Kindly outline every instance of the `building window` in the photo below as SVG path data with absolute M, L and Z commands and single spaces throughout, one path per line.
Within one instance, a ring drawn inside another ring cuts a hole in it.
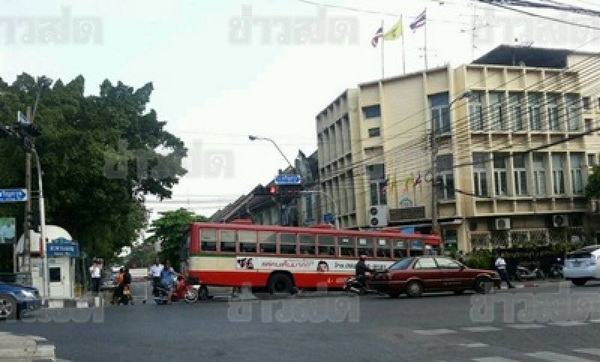
M 436 134 L 445 133 L 449 133 L 451 130 L 449 109 L 448 106 L 449 102 L 449 98 L 448 93 L 442 93 L 429 96 L 429 101 L 431 112 L 431 117 L 433 120 Z
M 510 110 L 511 116 L 511 121 L 514 126 L 513 131 L 520 131 L 524 130 L 523 114 L 522 109 L 523 95 L 518 93 L 514 93 L 509 95 Z
M 580 126 L 579 124 L 580 122 L 579 120 L 580 116 L 578 106 L 578 96 L 573 94 L 569 94 L 566 101 L 567 103 L 567 117 L 568 127 L 569 131 L 578 131 Z
M 313 200 L 312 195 L 306 195 L 305 198 L 305 206 L 306 218 L 304 218 L 308 221 L 310 221 L 314 220 L 313 209 Z
M 592 119 L 585 119 L 584 122 L 585 131 L 587 132 L 591 132 L 593 123 Z
M 545 154 L 541 153 L 533 153 L 533 165 L 534 177 L 535 189 L 536 195 L 547 195 L 546 178 L 546 169 L 544 161 Z
M 558 95 L 554 94 L 547 94 L 547 113 L 549 128 L 552 131 L 557 131 L 561 130 L 560 124 L 560 120 L 559 111 L 560 113 L 558 102 Z
M 574 194 L 583 194 L 584 190 L 583 175 L 582 169 L 583 159 L 583 154 L 578 153 L 574 153 L 570 155 L 572 188 Z
M 480 196 L 488 196 L 487 177 L 487 170 L 486 166 L 487 154 L 483 153 L 473 153 L 473 173 L 474 191 L 475 195 Z
M 590 97 L 584 97 L 582 98 L 583 108 L 586 110 L 590 110 L 591 108 L 591 102 Z
M 595 154 L 588 154 L 587 157 L 588 167 L 592 168 L 596 166 L 596 158 Z
M 508 155 L 506 154 L 496 153 L 493 155 L 494 175 L 494 188 L 496 196 L 502 196 L 507 194 L 507 188 L 508 190 L 507 181 L 507 177 L 506 162 Z
M 375 137 L 379 137 L 380 135 L 380 128 L 378 127 L 374 128 L 370 128 L 368 131 L 369 137 L 371 138 Z
M 370 187 L 371 205 L 383 205 L 387 204 L 386 194 L 385 189 L 385 172 L 383 164 L 377 164 L 368 166 L 368 172 L 370 183 Z
M 484 124 L 483 101 L 484 92 L 473 92 L 472 96 L 469 99 L 469 116 L 471 131 L 480 131 L 484 129 Z
M 504 93 L 500 92 L 490 92 L 489 95 L 490 99 L 491 117 L 491 126 L 492 130 L 499 131 L 504 131 L 508 129 L 508 125 L 505 119 L 504 104 Z
M 542 131 L 543 129 L 541 112 L 540 103 L 540 94 L 536 93 L 529 93 L 529 109 L 530 131 Z
M 437 162 L 437 169 L 439 174 L 438 179 L 438 198 L 442 200 L 451 200 L 455 199 L 455 191 L 453 167 L 453 162 L 452 155 L 444 155 L 438 157 Z
M 564 154 L 552 154 L 553 180 L 553 190 L 555 195 L 561 195 L 565 194 L 564 171 Z
M 515 186 L 515 193 L 517 196 L 528 195 L 527 186 L 527 172 L 525 158 L 525 154 L 514 154 L 513 157 L 514 182 Z
M 373 118 L 377 118 L 381 117 L 381 114 L 380 105 L 373 105 L 371 106 L 363 107 L 362 110 L 363 110 L 364 118 L 367 119 Z

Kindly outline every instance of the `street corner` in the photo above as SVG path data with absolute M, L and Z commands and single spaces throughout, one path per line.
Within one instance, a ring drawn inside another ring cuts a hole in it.
M 42 361 L 56 361 L 55 354 L 55 346 L 45 338 L 31 335 L 20 335 L 7 332 L 0 332 L 0 351 L 2 351 L 2 355 L 0 355 L 0 361 Z

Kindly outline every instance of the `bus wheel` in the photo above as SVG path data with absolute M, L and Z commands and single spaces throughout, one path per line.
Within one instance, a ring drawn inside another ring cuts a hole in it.
M 291 279 L 287 274 L 278 273 L 271 275 L 268 284 L 268 290 L 270 294 L 281 293 L 288 293 L 288 294 L 292 292 L 294 287 L 293 283 Z

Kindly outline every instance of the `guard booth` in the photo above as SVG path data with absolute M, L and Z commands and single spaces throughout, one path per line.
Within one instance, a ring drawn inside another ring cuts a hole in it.
M 42 255 L 43 248 L 40 234 L 32 231 L 30 231 L 31 246 L 30 247 L 31 257 L 30 261 L 31 265 L 32 285 L 40 290 L 42 294 L 44 290 L 44 280 L 43 257 L 48 257 L 49 295 L 45 298 L 56 299 L 74 299 L 75 293 L 75 271 L 76 261 L 80 256 L 80 252 L 78 243 L 72 240 L 71 235 L 64 229 L 58 226 L 50 225 L 46 225 L 46 256 Z M 23 253 L 24 238 L 22 236 L 19 241 L 19 251 Z

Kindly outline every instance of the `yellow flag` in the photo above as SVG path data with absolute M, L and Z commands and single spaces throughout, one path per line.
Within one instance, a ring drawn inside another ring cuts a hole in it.
M 386 40 L 395 40 L 399 38 L 403 35 L 403 31 L 402 20 L 401 18 L 391 29 L 384 34 L 383 39 Z

